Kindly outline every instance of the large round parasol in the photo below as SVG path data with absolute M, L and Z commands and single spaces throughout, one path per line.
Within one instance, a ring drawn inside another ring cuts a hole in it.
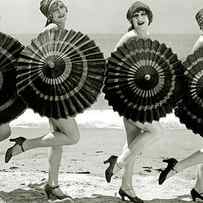
M 6 123 L 11 121 L 16 118 L 23 113 L 26 107 L 26 106 L 22 99 L 17 95 L 16 84 L 16 74 L 15 63 L 20 53 L 23 49 L 24 47 L 20 42 L 9 35 L 4 33 L 0 32 L 0 124 Z
M 7 71 L 13 68 L 13 64 L 16 60 L 18 58 L 19 54 L 23 49 L 24 48 L 23 46 L 20 42 L 9 35 L 5 34 L 1 32 L 0 33 L 0 71 Z
M 153 41 L 150 39 L 139 39 L 135 37 L 129 40 L 112 53 L 110 58 L 108 59 L 107 68 L 107 78 L 105 81 L 104 93 L 106 98 L 115 111 L 119 112 L 120 115 L 135 121 L 146 122 L 151 122 L 154 120 L 158 120 L 162 117 L 166 116 L 166 114 L 171 112 L 177 102 L 181 97 L 184 88 L 182 83 L 183 71 L 181 62 L 178 60 L 177 55 L 173 53 L 171 49 L 164 44 L 157 41 Z
M 199 48 L 201 49 L 196 50 L 193 54 L 189 55 L 183 63 L 185 69 L 184 73 L 186 82 L 186 90 L 187 92 L 179 103 L 175 109 L 175 115 L 179 118 L 180 122 L 185 124 L 187 128 L 192 130 L 195 133 L 199 133 L 202 137 L 203 135 L 203 48 Z
M 24 49 L 18 62 L 17 71 L 17 85 L 18 93 L 21 95 L 31 109 L 43 116 L 58 118 L 65 118 L 68 116 L 74 116 L 78 113 L 82 112 L 88 107 L 95 102 L 103 84 L 105 68 L 105 61 L 102 53 L 93 40 L 80 32 L 75 32 L 74 30 L 56 29 L 51 29 L 39 34 L 36 39 L 32 40 L 31 44 Z
M 16 71 L 14 68 L 7 71 L 0 72 L 0 124 L 6 123 L 11 121 L 16 118 L 24 112 L 26 108 L 26 106 L 22 99 L 22 98 L 17 95 L 16 84 Z

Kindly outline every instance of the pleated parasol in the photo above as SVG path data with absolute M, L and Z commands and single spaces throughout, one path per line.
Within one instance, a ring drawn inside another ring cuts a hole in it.
M 189 55 L 183 63 L 185 70 L 184 72 L 186 84 L 186 93 L 175 109 L 175 115 L 180 118 L 179 119 L 181 123 L 185 124 L 187 128 L 192 130 L 195 133 L 199 133 L 202 137 L 203 135 L 203 48 L 199 48 L 201 49 L 196 50 L 193 54 Z
M 6 123 L 11 121 L 19 116 L 25 111 L 26 107 L 26 105 L 22 99 L 22 98 L 17 95 L 16 84 L 16 71 L 14 68 L 7 71 L 0 72 L 0 124 Z
M 39 34 L 37 38 L 32 40 L 31 44 L 24 49 L 18 61 L 17 72 L 17 86 L 18 92 L 26 102 L 28 106 L 41 115 L 44 116 L 56 118 L 66 118 L 69 116 L 74 116 L 78 113 L 82 112 L 89 107 L 95 102 L 103 84 L 105 68 L 105 60 L 102 53 L 93 40 L 83 33 L 72 30 L 58 29 L 51 29 Z
M 22 99 L 17 95 L 16 84 L 16 72 L 15 65 L 16 61 L 24 47 L 20 42 L 11 36 L 7 34 L 0 32 L 0 124 L 6 123 L 11 121 L 16 118 L 23 113 L 26 107 L 26 106 Z
M 117 111 L 120 115 L 135 121 L 146 122 L 151 122 L 154 120 L 158 120 L 162 117 L 166 116 L 166 114 L 172 112 L 175 105 L 181 97 L 183 93 L 183 70 L 181 62 L 178 60 L 177 55 L 172 52 L 171 48 L 168 48 L 163 42 L 162 44 L 155 40 L 147 39 L 138 39 L 137 37 L 133 37 L 117 49 L 116 51 L 112 52 L 111 56 L 108 60 L 107 67 L 107 76 L 104 88 L 105 97 L 116 112 Z
M 19 54 L 23 49 L 24 47 L 19 41 L 7 34 L 0 32 L 0 71 L 8 71 L 8 70 L 13 68 L 13 62 L 14 64 L 17 58 L 18 58 Z

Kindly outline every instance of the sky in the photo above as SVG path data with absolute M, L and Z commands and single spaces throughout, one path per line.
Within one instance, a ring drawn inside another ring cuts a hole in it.
M 126 19 L 126 14 L 128 7 L 135 1 L 131 0 L 66 0 L 69 9 L 67 24 L 67 29 L 71 28 L 84 33 L 122 33 L 126 32 L 129 25 Z M 142 2 L 148 4 L 153 12 L 154 18 L 150 28 L 150 33 L 184 33 L 188 34 L 193 33 L 199 33 L 199 29 L 194 17 L 197 11 L 203 7 L 203 0 L 142 0 Z M 12 34 L 27 33 L 39 33 L 43 29 L 46 19 L 39 10 L 40 0 L 0 0 L 0 31 Z

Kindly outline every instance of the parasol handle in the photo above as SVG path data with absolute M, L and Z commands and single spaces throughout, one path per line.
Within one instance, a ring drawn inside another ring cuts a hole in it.
M 55 63 L 53 61 L 49 60 L 50 61 L 47 61 L 48 66 L 52 69 L 55 67 Z
M 151 75 L 149 74 L 147 74 L 144 76 L 145 80 L 149 81 L 151 79 Z

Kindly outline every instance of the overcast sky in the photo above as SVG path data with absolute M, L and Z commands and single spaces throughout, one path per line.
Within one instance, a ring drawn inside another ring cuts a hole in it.
M 126 12 L 128 7 L 135 1 L 131 0 L 67 0 L 68 4 L 69 13 L 68 15 L 67 28 L 71 28 L 86 33 L 125 33 L 129 25 L 126 19 Z M 147 3 L 151 8 L 154 15 L 154 19 L 151 28 L 151 33 L 198 33 L 199 31 L 194 16 L 199 9 L 203 7 L 203 0 L 144 0 L 141 2 Z M 0 0 L 0 28 L 2 32 L 13 33 L 37 33 L 42 30 L 46 20 L 40 12 L 39 8 L 40 0 Z

